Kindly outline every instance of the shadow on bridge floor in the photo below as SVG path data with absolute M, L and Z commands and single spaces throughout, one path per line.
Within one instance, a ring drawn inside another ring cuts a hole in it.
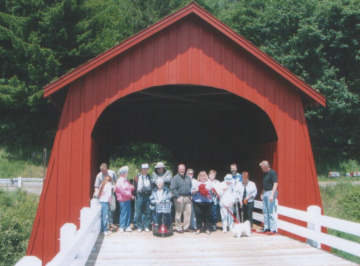
M 104 234 L 102 233 L 100 233 L 98 237 L 91 253 L 86 264 L 86 266 L 94 266 L 96 262 L 100 252 L 100 250 L 104 240 Z

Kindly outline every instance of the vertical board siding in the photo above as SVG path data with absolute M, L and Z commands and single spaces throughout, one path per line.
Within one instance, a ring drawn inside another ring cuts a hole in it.
M 96 144 L 92 137 L 92 130 L 101 113 L 112 103 L 125 96 L 154 86 L 174 84 L 184 84 L 213 87 L 225 90 L 254 103 L 264 111 L 272 122 L 277 133 L 278 141 L 274 143 L 269 143 L 259 147 L 258 160 L 270 159 L 279 174 L 279 200 L 282 205 L 302 209 L 311 204 L 321 205 L 321 201 L 309 135 L 304 115 L 303 105 L 299 92 L 267 67 L 259 63 L 255 58 L 236 46 L 215 30 L 193 18 L 189 18 L 173 25 L 94 70 L 70 85 L 62 113 L 50 160 L 47 174 L 28 249 L 28 254 L 36 255 L 45 262 L 49 261 L 59 249 L 59 228 L 66 222 L 77 223 L 81 207 L 89 205 L 94 177 L 98 166 L 93 164 L 96 160 Z

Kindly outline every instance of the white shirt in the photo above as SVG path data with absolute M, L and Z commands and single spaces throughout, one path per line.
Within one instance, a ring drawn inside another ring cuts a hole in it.
M 110 202 L 110 201 L 112 194 L 113 185 L 109 182 L 107 182 L 104 186 L 104 187 L 100 196 L 99 197 L 99 201 L 102 202 Z
M 94 187 L 97 188 L 99 188 L 101 184 L 105 177 L 101 171 L 97 174 L 95 181 Z M 112 178 L 112 182 L 115 183 L 117 179 L 117 177 L 114 171 L 109 169 L 107 173 L 107 175 L 108 175 Z
M 151 190 L 151 186 L 150 177 L 149 175 L 144 175 L 140 174 L 138 177 L 137 191 L 142 191 L 144 187 L 145 188 L 150 191 Z
M 238 182 L 236 185 L 236 192 L 238 196 L 238 199 L 242 201 L 243 197 L 243 194 L 245 190 L 245 186 L 246 188 L 246 194 L 245 199 L 249 200 L 247 201 L 249 202 L 253 202 L 257 194 L 257 188 L 254 182 L 253 182 L 249 180 L 246 186 L 241 182 Z

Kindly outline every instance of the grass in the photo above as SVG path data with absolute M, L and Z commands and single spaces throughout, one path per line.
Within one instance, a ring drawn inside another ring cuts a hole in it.
M 0 266 L 14 265 L 19 259 L 25 255 L 26 250 L 32 227 L 33 222 L 36 212 L 39 197 L 33 194 L 27 193 L 21 190 L 9 192 L 0 189 L 0 262 Z
M 23 177 L 43 177 L 43 175 L 44 171 L 43 166 L 20 159 L 15 158 L 11 158 L 10 154 L 7 153 L 4 149 L 0 149 L 0 178 L 9 178 L 22 176 Z
M 321 193 L 323 203 L 323 207 L 325 215 L 356 222 L 360 223 L 360 217 L 359 204 L 360 186 L 354 186 L 347 182 L 340 182 L 334 186 L 328 186 L 319 188 Z M 359 237 L 330 229 L 329 228 L 328 233 L 354 242 L 360 243 L 360 237 Z M 339 256 L 354 262 L 360 264 L 360 258 L 347 253 L 336 249 L 332 249 L 332 252 Z

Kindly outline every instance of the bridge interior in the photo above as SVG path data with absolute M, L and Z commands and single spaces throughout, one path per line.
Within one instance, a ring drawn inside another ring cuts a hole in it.
M 197 171 L 204 169 L 208 170 L 212 168 L 217 169 L 221 180 L 228 169 L 230 163 L 235 162 L 239 164 L 239 170 L 250 170 L 254 179 L 258 179 L 260 174 L 257 165 L 259 160 L 266 159 L 272 161 L 273 158 L 264 158 L 263 146 L 267 143 L 274 143 L 277 139 L 276 133 L 272 124 L 268 117 L 259 107 L 240 97 L 220 89 L 192 86 L 176 85 L 170 86 L 154 87 L 124 97 L 109 106 L 100 117 L 93 131 L 93 137 L 98 146 L 97 162 L 106 161 L 117 146 L 132 142 L 145 142 L 156 143 L 166 146 L 173 154 L 176 162 L 183 162 Z

